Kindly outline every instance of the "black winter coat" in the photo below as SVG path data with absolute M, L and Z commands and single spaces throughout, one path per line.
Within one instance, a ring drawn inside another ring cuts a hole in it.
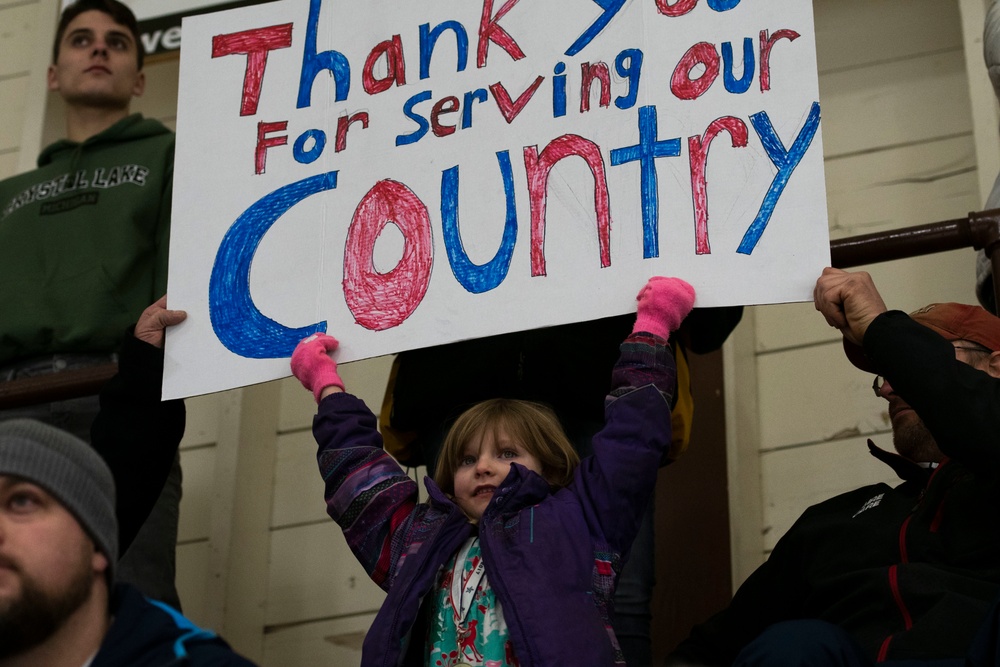
M 809 508 L 779 541 L 768 560 L 739 588 L 729 607 L 695 629 L 671 656 L 677 664 L 729 665 L 743 647 L 774 622 L 811 618 L 826 620 L 847 630 L 873 660 L 963 658 L 1000 589 L 1000 381 L 959 361 L 951 344 L 899 311 L 880 315 L 866 331 L 864 351 L 898 394 L 913 407 L 930 430 L 946 458 L 933 472 L 868 444 L 873 454 L 890 465 L 907 481 L 894 488 L 882 483 L 857 489 Z

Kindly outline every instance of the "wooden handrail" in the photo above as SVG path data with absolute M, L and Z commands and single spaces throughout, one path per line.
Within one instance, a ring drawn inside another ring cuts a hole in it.
M 1000 252 L 994 252 L 1000 244 L 1000 208 L 969 213 L 967 217 L 923 225 L 886 231 L 831 241 L 831 262 L 834 267 L 844 268 L 930 254 L 968 247 L 985 250 L 993 265 L 994 295 L 1000 295 Z
M 103 386 L 117 371 L 117 363 L 109 363 L 101 365 L 58 372 L 45 375 L 18 379 L 0 383 L 0 409 L 8 409 L 64 400 L 97 394 Z
M 994 295 L 1000 295 L 1000 252 L 994 252 L 1000 245 L 1000 208 L 978 212 L 972 212 L 965 218 L 956 219 L 835 240 L 831 242 L 831 262 L 834 267 L 844 268 L 930 254 L 967 247 L 985 250 L 993 265 Z M 117 364 L 109 363 L 103 365 L 0 383 L 0 410 L 97 394 L 100 389 L 117 371 Z

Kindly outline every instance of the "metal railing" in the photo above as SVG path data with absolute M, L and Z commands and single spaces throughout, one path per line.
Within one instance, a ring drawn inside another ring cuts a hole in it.
M 1000 294 L 1000 253 L 993 252 L 1000 243 L 1000 208 L 978 212 L 971 212 L 966 218 L 962 218 L 840 239 L 831 242 L 831 262 L 834 267 L 844 268 L 929 254 L 963 248 L 985 249 L 993 264 L 994 294 Z
M 0 383 L 0 409 L 8 409 L 98 394 L 101 388 L 117 371 L 117 363 L 108 363 L 101 365 L 49 374 L 41 376 L 18 379 Z

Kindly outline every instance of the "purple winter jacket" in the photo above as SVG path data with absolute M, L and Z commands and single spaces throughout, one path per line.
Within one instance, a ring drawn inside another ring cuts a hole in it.
M 670 404 L 676 381 L 674 360 L 663 340 L 648 334 L 633 334 L 623 343 L 606 404 L 606 425 L 593 439 L 594 454 L 582 461 L 568 487 L 553 490 L 541 476 L 515 463 L 481 517 L 479 532 L 487 575 L 502 607 L 518 661 L 522 667 L 601 666 L 625 664 L 609 620 L 615 580 L 637 530 L 671 439 Z M 351 548 L 373 580 L 389 593 L 364 641 L 362 666 L 424 665 L 425 653 L 422 603 L 437 581 L 441 567 L 476 529 L 462 512 L 429 478 L 425 480 L 430 502 L 418 504 L 418 487 L 383 450 L 374 416 L 357 397 L 338 392 L 322 400 L 312 429 L 319 445 L 318 464 L 326 485 L 327 513 L 341 526 Z

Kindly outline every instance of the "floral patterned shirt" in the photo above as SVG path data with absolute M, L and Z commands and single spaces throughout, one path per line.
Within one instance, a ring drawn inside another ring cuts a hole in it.
M 429 612 L 426 667 L 518 667 L 501 607 L 490 587 L 485 571 L 478 536 L 469 538 L 442 569 Z

